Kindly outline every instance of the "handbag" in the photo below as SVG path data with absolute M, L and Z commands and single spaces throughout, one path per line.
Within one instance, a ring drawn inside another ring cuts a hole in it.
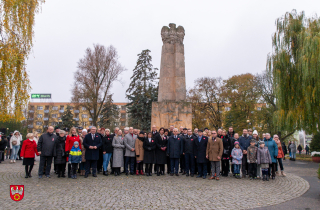
M 17 145 L 17 141 L 15 140 L 14 140 L 11 142 L 13 146 Z

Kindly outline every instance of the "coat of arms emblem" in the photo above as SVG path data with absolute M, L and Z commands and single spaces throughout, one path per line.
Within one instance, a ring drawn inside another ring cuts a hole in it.
M 24 195 L 24 185 L 10 185 L 10 196 L 13 201 L 19 201 L 23 199 Z

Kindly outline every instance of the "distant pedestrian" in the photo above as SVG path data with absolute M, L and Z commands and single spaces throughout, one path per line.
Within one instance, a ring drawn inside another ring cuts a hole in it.
M 306 155 L 310 155 L 309 151 L 310 149 L 308 145 L 307 144 L 305 148 L 306 152 Z
M 301 155 L 302 147 L 299 143 L 297 150 L 298 148 L 299 154 L 300 155 Z
M 33 169 L 35 155 L 36 153 L 38 157 L 39 155 L 39 154 L 37 150 L 37 145 L 35 141 L 33 140 L 34 136 L 32 133 L 28 133 L 26 137 L 27 138 L 24 142 L 22 146 L 21 153 L 21 157 L 23 157 L 23 165 L 25 165 L 25 174 L 26 172 L 25 178 L 32 177 L 31 174 L 32 169 Z
M 22 141 L 22 136 L 19 131 L 15 130 L 12 137 L 11 136 L 10 143 L 10 148 L 12 152 L 11 153 L 11 161 L 9 162 L 14 163 L 16 162 L 18 152 L 20 148 L 20 145 Z
M 292 156 L 291 149 L 290 144 L 291 146 L 291 141 L 289 141 L 288 144 L 288 148 L 290 160 L 291 160 Z
M 287 149 L 287 145 L 286 147 L 285 142 L 282 142 L 282 146 L 281 144 L 284 155 L 283 160 L 285 160 L 285 156 L 288 152 Z
M 294 141 L 293 140 L 289 147 L 291 152 L 291 156 L 290 160 L 291 160 L 295 161 L 296 155 L 296 146 Z

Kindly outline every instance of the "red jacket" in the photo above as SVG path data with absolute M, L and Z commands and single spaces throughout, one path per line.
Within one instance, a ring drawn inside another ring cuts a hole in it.
M 66 137 L 65 150 L 66 152 L 70 152 L 70 151 L 72 148 L 74 144 L 74 142 L 77 142 L 75 141 L 79 142 L 79 147 L 81 150 L 82 146 L 81 148 L 81 143 L 80 139 L 78 135 L 74 136 L 67 135 L 69 136 Z M 67 156 L 67 160 L 68 162 L 68 158 Z
M 277 158 L 283 158 L 284 157 L 284 153 L 283 152 L 282 147 L 278 146 L 278 154 Z
M 28 140 L 24 140 L 22 146 L 21 153 L 20 151 L 20 156 L 26 158 L 34 158 L 36 153 L 38 157 L 39 155 L 39 154 L 37 150 L 37 145 L 35 141 L 27 139 Z

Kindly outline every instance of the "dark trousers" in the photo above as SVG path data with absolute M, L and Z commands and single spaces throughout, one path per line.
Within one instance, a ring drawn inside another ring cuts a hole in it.
M 111 173 L 115 172 L 114 171 L 113 168 L 113 163 L 112 165 L 113 159 L 113 155 L 112 153 L 110 160 Z
M 125 163 L 124 167 L 125 173 L 128 173 L 128 165 L 130 162 L 130 173 L 133 173 L 134 171 L 134 167 L 135 157 L 127 157 L 126 155 L 125 159 Z
M 310 150 L 306 151 L 306 155 L 309 155 L 309 151 Z
M 62 175 L 66 174 L 65 173 L 66 164 L 56 164 L 57 172 L 58 174 Z
M 143 162 L 141 161 L 140 163 L 136 163 L 136 170 L 141 171 L 143 171 Z
M 178 174 L 179 170 L 179 158 L 170 158 L 170 162 L 171 168 L 170 173 L 173 173 Z
M 4 154 L 4 151 L 0 151 L 0 164 L 2 160 L 3 162 L 4 160 L 4 156 L 3 158 Z
M 96 174 L 97 166 L 97 160 L 86 160 L 85 171 L 86 169 L 85 175 L 88 175 L 90 171 L 90 165 L 92 169 L 92 174 L 94 175 Z
M 43 175 L 44 167 L 46 164 L 45 174 L 46 176 L 50 175 L 51 166 L 52 162 L 52 158 L 54 157 L 50 156 L 40 156 L 39 170 L 38 173 L 39 177 L 41 175 Z
M 146 173 L 152 173 L 152 165 L 154 164 L 149 164 L 151 163 L 147 164 L 144 165 L 146 165 L 145 170 Z
M 278 170 L 278 162 L 281 170 L 282 172 L 284 169 L 282 161 L 282 158 L 277 158 L 276 169 L 277 172 Z
M 164 173 L 164 165 L 166 164 L 155 164 L 156 168 L 157 173 L 158 172 L 162 172 L 163 171 Z
M 222 163 L 222 176 L 228 176 L 229 170 L 229 159 L 225 159 L 221 161 Z
M 276 164 L 277 163 L 271 163 L 273 164 L 269 164 L 269 169 L 268 171 L 269 177 L 270 175 L 275 176 Z
M 198 167 L 198 175 L 201 176 L 206 176 L 207 174 L 207 163 L 197 163 Z
M 72 172 L 72 165 L 68 163 L 67 165 L 68 167 L 68 177 L 71 178 Z
M 242 172 L 242 176 L 246 176 L 248 173 L 248 169 L 247 156 L 248 155 L 244 154 L 242 160 L 242 169 L 241 167 Z
M 169 156 L 167 156 L 167 173 L 171 173 L 171 161 Z
M 180 158 L 180 167 L 181 171 L 184 171 L 185 169 L 185 155 L 181 155 Z
M 249 168 L 248 170 L 249 176 L 250 177 L 254 178 L 257 177 L 257 164 L 255 163 L 249 163 L 248 169 Z
M 78 163 L 74 163 L 70 164 L 72 165 L 72 175 L 76 175 L 78 167 Z
M 193 174 L 195 173 L 195 159 L 193 154 L 187 154 L 189 153 L 185 154 L 185 171 L 188 175 L 190 171 L 191 174 Z

